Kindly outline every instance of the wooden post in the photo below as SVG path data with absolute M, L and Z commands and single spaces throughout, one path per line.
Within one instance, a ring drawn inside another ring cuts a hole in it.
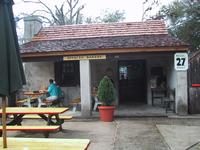
M 2 129 L 3 137 L 3 148 L 7 148 L 7 141 L 6 126 L 6 96 L 3 96 L 2 99 L 2 117 L 3 131 Z

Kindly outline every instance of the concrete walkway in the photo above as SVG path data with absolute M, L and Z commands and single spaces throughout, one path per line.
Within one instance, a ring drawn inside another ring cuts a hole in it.
M 200 142 L 200 126 L 193 126 L 175 125 L 157 125 L 157 127 L 167 143 L 168 143 L 169 147 L 173 150 L 183 150 L 191 148 L 191 150 L 194 146 Z
M 134 118 L 116 118 L 115 121 L 108 123 L 99 121 L 99 118 L 87 119 L 74 119 L 70 121 L 65 122 L 63 126 L 63 130 L 64 131 L 50 134 L 50 138 L 65 138 L 72 139 L 77 138 L 90 139 L 91 143 L 88 150 L 170 150 L 183 150 L 192 145 L 200 140 L 200 119 L 193 118 L 189 119 L 179 118 L 155 117 L 136 117 Z M 21 132 L 8 132 L 8 136 L 13 137 L 33 137 L 31 138 L 43 137 L 43 134 L 39 133 Z M 44 124 L 43 120 L 26 120 L 22 125 L 31 124 Z

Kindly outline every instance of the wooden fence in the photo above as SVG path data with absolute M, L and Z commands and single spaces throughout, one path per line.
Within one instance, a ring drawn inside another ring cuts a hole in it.
M 199 114 L 200 112 L 200 52 L 198 52 L 189 57 L 191 58 L 189 60 L 188 79 L 188 88 L 189 108 L 189 113 L 194 114 Z

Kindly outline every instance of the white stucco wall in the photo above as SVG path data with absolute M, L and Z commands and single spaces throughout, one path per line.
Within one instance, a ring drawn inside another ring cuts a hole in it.
M 72 99 L 79 98 L 80 96 L 80 86 L 78 85 L 74 87 L 61 87 L 62 90 L 65 94 L 64 105 L 67 106 Z
M 170 60 L 169 64 L 171 64 L 168 73 L 168 87 L 171 89 L 175 89 L 175 109 L 177 114 L 182 115 L 186 115 L 188 112 L 188 99 L 187 82 L 187 71 L 176 71 L 174 68 L 174 58 L 173 56 Z
M 49 79 L 54 79 L 54 62 L 30 62 L 28 63 L 24 63 L 24 69 L 27 82 L 27 83 L 24 87 L 25 90 L 37 90 L 48 86 L 49 84 Z M 61 87 L 62 90 L 65 94 L 64 105 L 67 106 L 70 100 L 74 99 L 75 98 L 80 97 L 80 86 L 75 86 L 77 87 Z
M 177 81 L 176 78 L 176 70 L 174 68 L 174 62 L 173 57 L 171 57 L 168 62 L 169 64 L 169 66 L 167 68 L 167 75 L 168 87 L 171 89 L 175 89 L 176 87 L 177 82 L 175 81 Z
M 80 89 L 81 93 L 81 116 L 84 117 L 90 117 L 91 115 L 91 109 L 92 111 L 91 104 L 91 69 L 90 60 L 80 60 L 80 83 L 81 91 Z
M 176 103 L 175 101 L 176 109 L 176 113 L 179 115 L 187 115 L 188 113 L 188 96 L 187 79 L 187 71 L 177 71 L 176 76 L 177 83 L 176 86 Z
M 49 85 L 49 79 L 54 79 L 54 63 L 52 62 L 32 62 L 30 63 L 24 63 L 24 69 L 27 83 L 25 87 L 25 89 L 30 90 L 37 90 L 41 88 L 46 87 Z

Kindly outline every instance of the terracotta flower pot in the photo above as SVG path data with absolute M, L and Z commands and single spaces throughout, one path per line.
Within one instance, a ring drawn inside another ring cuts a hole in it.
M 113 121 L 114 111 L 115 107 L 113 106 L 98 106 L 99 111 L 100 115 L 100 120 L 105 122 L 109 122 Z

